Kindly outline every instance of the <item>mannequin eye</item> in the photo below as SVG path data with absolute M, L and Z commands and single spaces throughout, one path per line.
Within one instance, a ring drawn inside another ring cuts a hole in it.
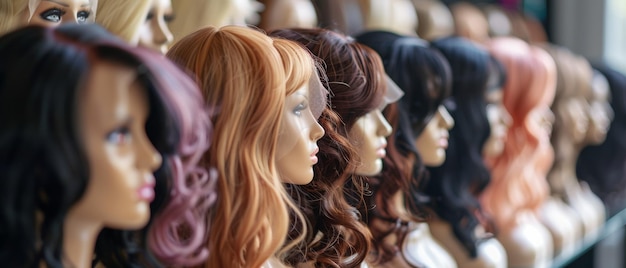
M 170 23 L 175 20 L 175 15 L 164 15 L 164 21 L 168 23 Z
M 77 15 L 77 19 L 79 24 L 83 24 L 87 22 L 87 20 L 91 14 L 91 12 L 87 11 L 79 11 Z
M 130 128 L 126 126 L 122 126 L 122 127 L 116 129 L 109 133 L 106 138 L 108 143 L 115 144 L 123 144 L 128 143 L 131 139 L 131 135 Z
M 300 116 L 302 115 L 302 111 L 309 107 L 308 106 L 306 102 L 303 102 L 299 104 L 293 109 L 293 113 L 298 116 Z
M 65 15 L 65 11 L 56 8 L 52 8 L 52 9 L 47 10 L 40 14 L 40 17 L 45 20 L 48 21 L 56 23 L 60 22 L 63 15 Z

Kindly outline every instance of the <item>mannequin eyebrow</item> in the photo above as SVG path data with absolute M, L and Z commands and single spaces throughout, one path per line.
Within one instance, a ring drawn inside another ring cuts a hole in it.
M 52 2 L 58 4 L 67 8 L 71 7 L 70 6 L 69 4 L 65 3 L 55 0 L 43 0 L 45 1 Z M 85 4 L 81 5 L 81 7 L 87 7 L 91 5 L 89 4 Z

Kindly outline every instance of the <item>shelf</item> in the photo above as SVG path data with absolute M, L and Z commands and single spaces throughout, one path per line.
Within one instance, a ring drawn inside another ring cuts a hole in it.
M 557 268 L 563 267 L 571 263 L 580 257 L 594 246 L 599 242 L 603 240 L 625 226 L 626 226 L 626 209 L 608 219 L 605 223 L 596 237 L 583 242 L 581 246 L 573 252 L 566 255 L 562 255 L 558 256 L 553 260 L 552 267 Z

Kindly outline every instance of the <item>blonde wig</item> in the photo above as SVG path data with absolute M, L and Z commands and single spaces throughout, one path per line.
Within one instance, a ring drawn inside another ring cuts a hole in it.
M 139 38 L 139 31 L 141 26 L 145 21 L 153 0 L 99 0 L 98 4 L 96 22 L 112 33 L 135 46 L 138 42 Z M 185 1 L 173 1 L 176 2 L 187 2 Z
M 214 123 L 213 145 L 205 155 L 205 164 L 217 169 L 219 174 L 218 189 L 220 196 L 210 219 L 211 223 L 208 245 L 211 253 L 204 267 L 259 267 L 282 248 L 289 226 L 289 209 L 298 214 L 279 177 L 275 162 L 276 148 L 280 129 L 281 117 L 286 96 L 284 66 L 275 42 L 264 34 L 248 28 L 236 26 L 227 26 L 220 28 L 208 27 L 185 37 L 170 49 L 167 56 L 193 73 L 209 107 L 217 107 L 211 116 Z
M 548 53 L 537 47 L 530 46 L 518 38 L 499 37 L 489 42 L 488 46 L 493 55 L 503 63 L 507 70 L 507 80 L 504 86 L 503 103 L 513 119 L 513 124 L 509 129 L 503 154 L 491 159 L 486 159 L 491 169 L 492 175 L 492 182 L 485 190 L 481 198 L 481 203 L 487 212 L 492 216 L 497 227 L 505 231 L 517 227 L 516 217 L 520 212 L 530 210 L 535 212 L 548 196 L 549 188 L 545 177 L 555 157 L 549 140 L 549 133 L 536 123 L 535 113 L 541 110 L 549 113 L 549 108 L 554 99 L 556 87 L 556 65 Z
M 27 11 L 28 5 L 28 1 L 24 0 L 2 0 L 0 3 L 0 36 L 18 27 L 21 23 L 21 22 L 26 20 L 28 15 Z

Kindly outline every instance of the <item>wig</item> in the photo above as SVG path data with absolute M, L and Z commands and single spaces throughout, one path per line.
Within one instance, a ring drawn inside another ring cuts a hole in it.
M 236 26 L 226 26 L 221 28 L 210 27 L 197 31 L 175 44 L 168 53 L 169 57 L 192 72 L 209 107 L 217 107 L 212 114 L 214 125 L 214 143 L 205 156 L 206 164 L 217 169 L 219 175 L 218 188 L 220 195 L 214 211 L 209 219 L 212 225 L 210 230 L 209 249 L 220 253 L 210 255 L 204 267 L 258 267 L 282 248 L 289 226 L 289 208 L 296 217 L 301 218 L 299 211 L 287 194 L 277 171 L 275 158 L 281 120 L 275 120 L 281 117 L 286 96 L 284 64 L 273 40 L 265 35 L 252 29 Z M 298 243 L 297 237 L 292 243 Z
M 382 63 L 379 57 L 373 50 L 357 43 L 345 36 L 329 30 L 319 29 L 290 29 L 274 31 L 270 35 L 294 40 L 304 45 L 325 63 L 327 82 L 331 96 L 330 105 L 323 113 L 319 121 L 327 133 L 318 143 L 320 149 L 319 162 L 314 168 L 314 178 L 311 184 L 291 189 L 292 197 L 301 205 L 311 228 L 302 247 L 305 253 L 293 252 L 288 256 L 289 263 L 294 264 L 314 260 L 317 266 L 355 267 L 361 264 L 369 252 L 371 235 L 367 227 L 359 221 L 360 215 L 356 208 L 366 210 L 362 203 L 364 192 L 365 178 L 356 174 L 356 170 L 359 160 L 356 150 L 348 138 L 348 133 L 358 119 L 381 105 L 386 88 Z
M 626 131 L 626 76 L 614 69 L 604 64 L 597 64 L 593 67 L 606 77 L 608 82 L 611 94 L 610 104 L 614 112 L 614 119 L 610 126 L 604 143 L 597 145 L 592 145 L 585 148 L 581 152 L 576 165 L 578 178 L 587 182 L 591 188 L 606 204 L 610 214 L 613 214 L 623 209 L 626 199 L 626 188 L 622 186 L 626 184 L 626 170 L 624 169 L 626 161 L 626 142 L 624 138 Z
M 483 148 L 491 132 L 486 110 L 487 106 L 486 98 L 489 77 L 492 72 L 497 72 L 504 69 L 498 69 L 497 61 L 484 49 L 479 47 L 470 41 L 460 37 L 449 37 L 432 42 L 433 46 L 446 56 L 452 70 L 452 94 L 455 104 L 448 108 L 456 123 L 455 127 L 450 131 L 449 145 L 446 151 L 446 160 L 441 166 L 429 168 L 430 176 L 426 189 L 427 194 L 432 198 L 431 206 L 440 218 L 452 225 L 453 233 L 472 257 L 477 257 L 477 238 L 475 233 L 476 227 L 480 224 L 476 214 L 482 215 L 483 213 L 477 198 L 490 181 L 490 174 L 483 160 L 482 153 Z M 504 81 L 500 71 L 499 84 L 497 88 L 501 88 Z
M 5 0 L 0 2 L 0 36 L 4 34 L 17 28 L 27 20 L 28 1 L 24 0 Z
M 172 183 L 169 198 L 162 212 L 154 216 L 153 226 L 149 232 L 149 245 L 151 250 L 162 263 L 168 265 L 194 265 L 205 260 L 208 256 L 205 242 L 208 229 L 206 218 L 209 211 L 216 199 L 215 185 L 217 181 L 217 175 L 214 169 L 206 169 L 198 166 L 200 159 L 209 147 L 212 128 L 207 110 L 197 85 L 177 68 L 174 64 L 166 64 L 153 70 L 155 79 L 161 87 L 167 89 L 164 93 L 165 98 L 170 101 L 171 112 L 176 115 L 180 128 L 180 140 L 177 146 L 177 154 L 171 158 L 170 165 L 175 179 Z M 153 60 L 162 56 L 152 56 L 144 60 L 155 66 L 163 59 Z
M 490 52 L 503 63 L 507 71 L 507 80 L 504 86 L 503 103 L 513 120 L 513 124 L 509 128 L 503 151 L 501 155 L 486 160 L 492 172 L 492 181 L 484 191 L 481 197 L 481 204 L 487 213 L 492 217 L 497 228 L 504 232 L 517 227 L 516 215 L 524 211 L 536 211 L 549 194 L 548 185 L 545 178 L 554 158 L 554 154 L 549 141 L 549 133 L 539 127 L 532 117 L 532 112 L 537 109 L 547 109 L 554 99 L 556 84 L 556 69 L 554 61 L 544 50 L 529 45 L 518 39 L 502 37 L 493 39 L 488 45 Z
M 415 6 L 419 22 L 417 32 L 418 36 L 427 40 L 432 40 L 452 35 L 455 30 L 454 19 L 449 8 L 440 1 L 434 0 L 412 0 Z
M 381 31 L 371 31 L 357 36 L 358 41 L 372 48 L 380 54 L 389 77 L 404 91 L 405 95 L 397 104 L 390 105 L 385 111 L 385 115 L 393 127 L 393 132 L 388 141 L 387 156 L 384 160 L 383 171 L 378 177 L 369 179 L 373 192 L 373 199 L 369 201 L 369 206 L 375 206 L 374 212 L 367 215 L 371 227 L 373 216 L 395 224 L 398 220 L 422 221 L 425 214 L 425 206 L 428 199 L 423 190 L 424 179 L 428 176 L 415 145 L 415 140 L 424 129 L 439 107 L 450 94 L 451 72 L 447 61 L 439 52 L 429 47 L 427 41 L 414 37 L 402 36 L 394 33 Z M 387 262 L 396 254 L 401 245 L 386 245 L 383 241 L 386 236 L 393 232 L 398 233 L 400 243 L 409 230 L 405 228 L 397 230 L 372 230 L 374 235 L 374 247 L 378 254 L 379 262 Z M 405 196 L 405 209 L 396 207 L 395 201 L 390 198 L 399 192 Z M 408 210 L 408 215 L 400 212 Z M 406 227 L 407 223 L 401 225 Z
M 182 200 L 204 198 L 197 193 L 179 193 L 182 177 L 173 163 L 182 160 L 176 154 L 178 146 L 184 146 L 186 139 L 181 137 L 180 127 L 186 123 L 182 116 L 195 113 L 167 99 L 174 89 L 179 94 L 196 90 L 192 82 L 165 59 L 149 52 L 127 46 L 98 26 L 77 26 L 69 25 L 56 28 L 29 27 L 6 35 L 0 41 L 0 50 L 3 60 L 0 64 L 0 94 L 1 98 L 0 121 L 3 130 L 0 134 L 0 170 L 5 191 L 1 196 L 4 205 L 0 211 L 1 261 L 7 265 L 20 267 L 37 266 L 42 262 L 49 267 L 62 267 L 64 255 L 62 242 L 64 219 L 72 206 L 82 197 L 89 182 L 89 166 L 76 122 L 79 113 L 77 105 L 91 66 L 96 63 L 106 61 L 118 63 L 138 70 L 138 81 L 147 89 L 150 111 L 146 124 L 146 134 L 163 159 L 163 164 L 155 173 L 155 200 L 151 204 L 151 215 L 159 215 L 165 203 L 170 200 Z M 151 226 L 149 222 L 146 227 L 138 231 L 122 231 L 105 228 L 100 234 L 96 247 L 97 260 L 110 267 L 140 267 L 158 265 L 147 249 L 146 234 Z M 189 129 L 198 134 L 208 132 L 208 119 L 194 115 L 198 121 Z M 181 210 L 199 212 L 207 207 L 209 200 L 196 210 L 189 203 L 177 207 Z M 188 151 L 182 158 L 188 169 L 197 171 L 193 161 L 185 161 Z M 206 231 L 197 227 L 192 236 L 204 237 Z M 199 149 L 208 146 L 204 137 L 196 142 Z M 169 79 L 157 78 L 166 72 Z
M 96 18 L 96 22 L 101 25 L 109 31 L 126 41 L 134 45 L 138 43 L 140 35 L 140 31 L 141 25 L 145 22 L 153 0 L 135 0 L 131 1 L 125 0 L 99 0 L 98 5 L 98 15 Z M 180 1 L 172 1 L 176 3 Z

